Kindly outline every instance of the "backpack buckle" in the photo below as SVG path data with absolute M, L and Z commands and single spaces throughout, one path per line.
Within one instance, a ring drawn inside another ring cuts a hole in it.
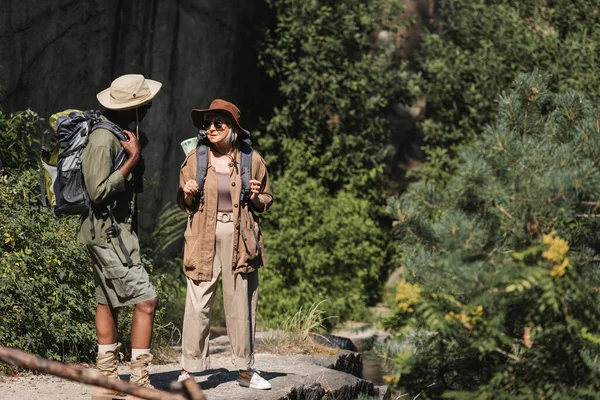
M 107 235 L 109 238 L 114 237 L 118 237 L 120 234 L 120 227 L 116 224 L 114 224 L 105 230 L 105 231 Z

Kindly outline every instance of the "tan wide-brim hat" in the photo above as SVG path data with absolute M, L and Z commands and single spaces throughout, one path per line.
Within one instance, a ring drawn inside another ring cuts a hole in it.
M 117 78 L 112 82 L 110 87 L 97 94 L 97 98 L 101 105 L 108 109 L 115 110 L 126 110 L 136 108 L 152 100 L 162 87 L 162 83 L 149 79 L 145 79 L 143 75 L 137 74 L 127 74 Z
M 240 125 L 239 120 L 241 116 L 241 113 L 238 107 L 232 103 L 221 99 L 216 99 L 211 102 L 209 109 L 192 109 L 191 115 L 194 125 L 199 129 L 204 129 L 202 125 L 204 120 L 204 115 L 209 112 L 215 112 L 222 113 L 230 117 L 238 129 L 238 134 L 242 137 L 249 137 L 250 133 Z

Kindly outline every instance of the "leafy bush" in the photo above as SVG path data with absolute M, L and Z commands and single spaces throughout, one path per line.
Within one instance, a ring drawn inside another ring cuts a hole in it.
M 39 163 L 39 158 L 36 149 L 33 145 L 36 141 L 34 135 L 40 124 L 41 120 L 37 114 L 30 110 L 9 114 L 3 113 L 0 107 L 0 170 L 10 169 L 17 170 L 24 170 L 28 168 L 35 168 Z
M 385 116 L 386 108 L 404 95 L 404 82 L 398 71 L 400 64 L 389 49 L 376 47 L 372 34 L 384 29 L 394 31 L 398 29 L 399 2 L 383 0 L 370 1 L 350 0 L 336 2 L 318 1 L 285 0 L 268 2 L 275 12 L 277 23 L 275 28 L 269 32 L 260 59 L 267 73 L 277 84 L 282 103 L 275 109 L 263 135 L 258 131 L 259 142 L 272 169 L 279 175 L 292 166 L 306 171 L 309 175 L 323 182 L 332 193 L 349 184 L 361 197 L 378 192 L 370 192 L 380 187 L 387 147 L 390 142 L 390 132 Z M 301 152 L 291 151 L 297 147 Z
M 278 87 L 279 101 L 263 131 L 255 133 L 259 148 L 273 173 L 274 206 L 264 217 L 264 232 L 270 268 L 262 272 L 260 318 L 273 326 L 284 317 L 323 299 L 328 299 L 324 306 L 328 314 L 346 318 L 364 313 L 366 303 L 372 303 L 379 295 L 382 277 L 390 260 L 383 212 L 384 163 L 391 138 L 389 126 L 385 116 L 389 105 L 404 95 L 403 78 L 398 74 L 399 62 L 389 50 L 377 47 L 372 34 L 382 29 L 397 30 L 398 1 L 377 0 L 367 2 L 359 0 L 327 1 L 285 0 L 268 2 L 274 12 L 277 24 L 269 33 L 260 55 L 261 64 Z
M 389 328 L 409 335 L 415 352 L 402 351 L 396 358 L 397 373 L 392 382 L 424 397 L 473 399 L 596 398 L 600 383 L 600 365 L 597 360 L 600 343 L 600 304 L 597 293 L 600 282 L 598 200 L 600 196 L 600 171 L 598 167 L 600 140 L 598 109 L 581 93 L 569 90 L 557 95 L 549 89 L 551 79 L 537 72 L 519 76 L 510 92 L 497 98 L 497 120 L 484 130 L 479 140 L 466 147 L 461 154 L 460 167 L 445 186 L 420 182 L 398 199 L 390 199 L 390 206 L 398 220 L 397 231 L 404 249 L 407 272 L 398 286 L 395 315 L 388 321 Z
M 76 235 L 79 223 L 77 218 L 65 218 L 59 221 L 49 208 L 39 208 L 39 175 L 34 170 L 25 170 L 11 177 L 3 176 L 0 186 L 0 247 L 2 254 L 0 258 L 0 316 L 0 344 L 15 347 L 56 360 L 74 361 L 79 360 L 91 360 L 96 350 L 96 335 L 93 321 L 95 313 L 94 286 L 91 274 L 91 262 L 84 246 L 77 242 Z
M 369 201 L 358 199 L 346 191 L 341 191 L 333 198 L 319 182 L 300 173 L 294 178 L 289 173 L 274 183 L 273 191 L 282 199 L 265 215 L 269 223 L 264 235 L 269 267 L 262 269 L 259 319 L 269 326 L 278 326 L 284 317 L 291 315 L 302 307 L 306 308 L 317 301 L 326 300 L 320 307 L 330 317 L 335 316 L 338 320 L 326 319 L 326 326 L 330 327 L 341 319 L 365 317 L 366 307 L 379 297 L 382 278 L 390 252 L 384 231 L 369 217 L 374 207 Z
M 496 94 L 504 90 L 519 73 L 539 68 L 550 73 L 552 77 L 548 83 L 552 89 L 564 90 L 568 88 L 583 91 L 596 98 L 600 92 L 600 76 L 596 73 L 600 55 L 598 48 L 600 41 L 600 30 L 594 28 L 600 24 L 600 15 L 597 2 L 564 0 L 544 0 L 529 2 L 510 0 L 487 1 L 483 0 L 447 0 L 437 2 L 435 22 L 431 30 L 425 34 L 416 59 L 416 70 L 422 77 L 421 87 L 427 100 L 427 116 L 421 127 L 425 136 L 425 150 L 428 160 L 421 168 L 420 175 L 429 180 L 445 180 L 456 167 L 456 155 L 460 144 L 473 140 L 481 131 L 481 127 L 493 119 L 497 110 L 495 102 Z

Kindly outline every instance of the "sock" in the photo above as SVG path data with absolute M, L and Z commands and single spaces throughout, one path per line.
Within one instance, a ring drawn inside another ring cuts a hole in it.
M 150 348 L 146 349 L 138 349 L 132 348 L 131 353 L 131 360 L 133 361 L 137 360 L 137 357 L 144 354 L 149 354 L 150 352 Z
M 107 352 L 116 350 L 117 346 L 117 342 L 113 344 L 103 345 L 99 344 L 98 347 L 98 354 L 102 354 L 107 353 Z

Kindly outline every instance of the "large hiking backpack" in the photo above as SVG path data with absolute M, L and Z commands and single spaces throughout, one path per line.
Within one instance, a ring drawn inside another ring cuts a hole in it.
M 40 187 L 42 194 L 42 204 L 52 206 L 55 214 L 60 215 L 89 215 L 92 238 L 95 237 L 93 218 L 93 210 L 99 209 L 109 215 L 111 220 L 110 232 L 118 238 L 119 245 L 129 265 L 134 265 L 120 235 L 120 228 L 113 215 L 113 204 L 93 205 L 85 187 L 82 170 L 82 154 L 85 147 L 88 143 L 90 134 L 97 129 L 103 128 L 111 132 L 120 140 L 129 140 L 120 128 L 111 122 L 100 118 L 100 112 L 95 110 L 83 111 L 69 109 L 55 114 L 50 117 L 50 125 L 59 143 L 52 149 L 45 148 L 42 142 L 42 166 L 40 170 Z M 113 170 L 120 168 L 126 160 L 126 153 L 122 148 L 113 161 Z
M 59 143 L 52 149 L 42 147 L 41 191 L 43 204 L 52 206 L 55 213 L 59 215 L 84 215 L 90 212 L 91 204 L 83 179 L 82 168 L 82 153 L 89 140 L 89 136 L 94 130 L 102 128 L 109 130 L 120 140 L 127 140 L 121 129 L 111 122 L 102 120 L 98 111 L 82 111 L 70 109 L 50 116 L 50 125 Z M 114 161 L 113 168 L 117 169 L 124 163 L 126 156 L 125 151 L 121 150 Z

